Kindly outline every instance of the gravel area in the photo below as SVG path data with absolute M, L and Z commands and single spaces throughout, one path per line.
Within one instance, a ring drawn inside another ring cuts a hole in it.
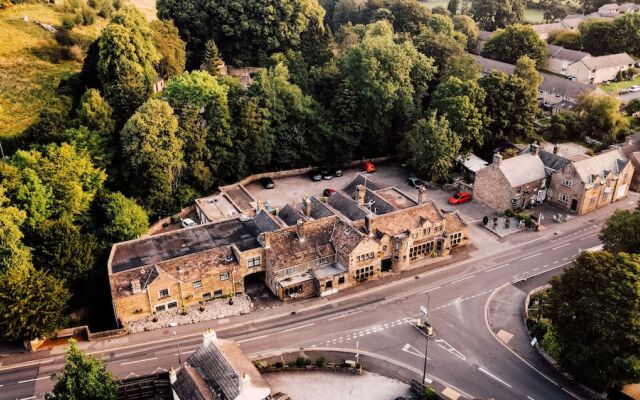
M 245 295 L 236 295 L 232 306 L 228 302 L 226 298 L 209 301 L 202 304 L 195 304 L 184 309 L 187 315 L 182 315 L 179 308 L 174 309 L 158 313 L 157 314 L 129 322 L 125 327 L 129 333 L 134 333 L 180 325 L 195 323 L 233 316 L 246 314 L 252 311 L 253 305 L 249 297 Z M 199 311 L 202 306 L 204 311 Z

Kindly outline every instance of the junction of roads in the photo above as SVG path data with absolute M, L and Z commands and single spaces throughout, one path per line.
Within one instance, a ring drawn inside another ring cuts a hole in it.
M 215 328 L 219 337 L 234 339 L 251 359 L 258 359 L 301 349 L 324 351 L 339 350 L 358 351 L 385 361 L 388 370 L 402 369 L 415 375 L 410 377 L 421 380 L 424 361 L 425 339 L 411 324 L 429 298 L 429 321 L 436 333 L 429 343 L 427 377 L 467 398 L 544 400 L 585 398 L 589 395 L 549 366 L 530 346 L 518 346 L 525 336 L 522 315 L 524 299 L 531 289 L 545 284 L 552 276 L 557 275 L 582 251 L 600 244 L 598 236 L 604 222 L 615 208 L 634 208 L 639 195 L 632 192 L 628 198 L 596 212 L 561 224 L 550 223 L 540 232 L 524 232 L 505 239 L 493 239 L 496 244 L 481 252 L 472 252 L 471 257 L 439 269 L 393 279 L 383 279 L 362 290 L 335 297 L 309 299 L 230 318 L 133 334 L 122 337 L 79 343 L 84 351 L 104 358 L 112 372 L 121 378 L 145 375 L 177 365 L 201 345 L 201 333 L 207 328 Z M 36 399 L 53 387 L 51 375 L 61 370 L 64 364 L 64 345 L 47 350 L 5 357 L 0 360 L 0 399 Z

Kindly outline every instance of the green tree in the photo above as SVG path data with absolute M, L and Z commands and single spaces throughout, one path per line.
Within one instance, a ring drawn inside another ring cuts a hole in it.
M 536 97 L 530 89 L 529 84 L 519 77 L 511 76 L 501 72 L 494 72 L 479 79 L 480 87 L 485 90 L 486 98 L 487 115 L 491 119 L 491 123 L 486 127 L 485 142 L 492 144 L 501 139 L 515 140 L 529 138 L 533 131 L 533 126 L 538 110 Z
M 546 65 L 548 53 L 546 44 L 529 25 L 512 25 L 503 30 L 499 30 L 493 34 L 485 44 L 482 51 L 482 55 L 489 58 L 509 63 L 514 64 L 523 56 L 527 56 L 535 61 L 537 67 L 542 68 Z
M 582 120 L 583 134 L 608 143 L 614 143 L 626 136 L 629 132 L 629 120 L 624 116 L 620 110 L 621 104 L 618 99 L 605 95 L 588 95 L 579 97 L 576 109 Z
M 454 31 L 454 25 L 452 20 L 447 16 L 436 14 L 432 14 L 427 21 L 427 26 L 434 32 L 440 34 L 444 34 L 452 36 Z
M 71 338 L 66 354 L 66 360 L 64 368 L 61 374 L 56 377 L 56 381 L 52 393 L 46 398 L 58 400 L 79 400 L 83 399 L 102 400 L 115 400 L 117 397 L 117 384 L 114 378 L 106 368 L 106 363 L 89 355 L 86 355 L 78 348 L 75 340 Z
M 574 140 L 581 139 L 582 135 L 582 122 L 580 117 L 577 113 L 570 111 L 561 111 L 551 117 L 550 126 L 546 129 L 551 139 L 556 142 L 564 140 Z
M 447 5 L 447 9 L 452 15 L 456 15 L 458 13 L 459 7 L 459 0 L 449 0 L 448 4 Z
M 113 193 L 102 193 L 96 202 L 96 220 L 102 222 L 98 230 L 98 236 L 109 245 L 115 243 L 134 239 L 147 232 L 149 224 L 148 216 L 144 209 L 133 200 L 128 198 L 119 192 Z
M 157 65 L 156 69 L 159 75 L 165 79 L 179 74 L 183 72 L 185 68 L 186 58 L 186 43 L 180 38 L 178 30 L 175 26 L 172 21 L 153 20 L 150 25 L 153 35 L 153 39 L 155 46 L 161 57 Z
M 83 232 L 68 219 L 64 218 L 57 220 L 48 220 L 39 225 L 29 239 L 29 243 L 33 250 L 33 262 L 41 269 L 45 269 L 54 276 L 71 284 L 79 281 L 86 277 L 89 271 L 93 268 L 95 260 L 94 255 L 97 250 L 97 243 L 94 235 Z
M 104 97 L 114 110 L 114 118 L 120 123 L 124 122 L 150 95 L 152 91 L 152 86 L 157 76 L 154 66 L 160 60 L 160 56 L 155 47 L 153 33 L 144 17 L 135 8 L 127 7 L 118 11 L 101 34 L 99 44 L 99 59 L 97 67 L 98 76 L 104 91 Z
M 600 239 L 604 245 L 604 249 L 613 253 L 623 252 L 626 253 L 640 253 L 640 211 L 616 210 L 612 216 L 607 220 L 600 234 Z
M 222 114 L 221 118 L 225 120 L 228 119 L 227 97 L 227 89 L 225 85 L 220 84 L 216 78 L 208 73 L 203 71 L 194 71 L 190 72 L 186 72 L 176 76 L 167 83 L 164 90 L 164 95 L 173 109 L 179 114 L 183 108 L 195 107 L 200 109 L 208 107 L 215 103 L 217 104 L 216 111 Z
M 485 92 L 476 81 L 463 81 L 455 77 L 451 77 L 445 82 L 440 83 L 434 92 L 431 99 L 431 107 L 448 120 L 451 131 L 460 139 L 462 150 L 469 151 L 474 147 L 481 147 L 484 141 L 483 135 L 485 127 L 489 122 L 486 116 L 485 99 Z
M 419 35 L 414 38 L 415 47 L 424 55 L 433 59 L 433 63 L 437 68 L 440 71 L 450 58 L 460 56 L 464 54 L 465 44 L 455 39 L 454 36 L 442 33 L 435 33 L 430 29 L 425 27 L 421 31 Z
M 396 32 L 405 32 L 411 34 L 412 36 L 418 34 L 422 25 L 426 25 L 429 18 L 430 13 L 426 7 L 417 1 L 413 0 L 385 0 L 382 4 L 393 13 L 393 27 Z M 373 3 L 372 1 L 367 4 Z
M 609 49 L 608 53 L 623 52 L 627 52 L 635 55 L 640 54 L 640 15 L 634 12 L 631 12 L 614 19 L 613 23 L 615 32 L 615 37 L 611 39 L 617 43 L 617 47 L 613 49 Z
M 88 89 L 82 96 L 80 100 L 80 104 L 77 110 L 78 120 L 79 125 L 84 126 L 93 131 L 103 136 L 107 137 L 113 134 L 115 130 L 115 124 L 112 113 L 112 109 L 102 97 L 97 89 Z
M 9 204 L 9 200 L 4 194 L 5 189 L 0 186 L 0 273 L 12 268 L 27 264 L 30 260 L 30 256 L 29 249 L 22 244 L 23 234 L 21 230 L 21 225 L 26 221 L 26 213 Z
M 626 113 L 630 116 L 634 116 L 636 113 L 640 112 L 640 99 L 636 98 L 631 100 L 626 104 L 625 104 L 623 108 Z
M 614 23 L 607 19 L 590 19 L 581 22 L 578 28 L 580 33 L 582 50 L 594 56 L 598 56 L 625 51 L 621 49 L 622 40 L 616 35 L 616 31 Z
M 582 40 L 581 35 L 579 31 L 569 30 L 559 30 L 550 33 L 548 40 L 549 43 L 569 49 L 576 50 L 582 50 Z
M 186 42 L 191 66 L 196 67 L 201 64 L 204 54 L 205 44 L 209 39 L 213 39 L 227 62 L 234 65 L 265 65 L 271 54 L 297 48 L 300 44 L 302 33 L 309 28 L 311 20 L 315 20 L 317 29 L 324 29 L 323 21 L 324 11 L 316 0 L 268 0 L 264 1 L 250 0 L 159 0 L 157 6 L 160 19 L 173 20 Z
M 204 46 L 203 65 L 204 69 L 208 72 L 213 76 L 218 76 L 223 74 L 223 68 L 225 68 L 224 62 L 216 44 L 211 38 L 210 40 L 206 41 Z
M 598 390 L 604 390 L 639 381 L 640 377 L 640 327 L 638 323 L 640 312 L 640 256 L 621 253 L 616 255 L 606 252 L 584 252 L 562 274 L 551 281 L 552 286 L 549 292 L 549 301 L 547 314 L 551 319 L 559 346 L 559 356 L 557 360 L 562 368 L 576 379 Z
M 474 19 L 483 30 L 492 31 L 503 28 L 513 24 L 523 22 L 524 18 L 524 12 L 526 7 L 525 0 L 473 0 L 470 12 Z
M 570 8 L 560 0 L 548 0 L 540 3 L 542 4 L 544 10 L 543 17 L 546 23 L 550 23 L 558 21 L 564 19 L 570 12 Z
M 477 80 L 480 76 L 480 67 L 473 57 L 467 54 L 453 56 L 448 58 L 440 73 L 440 82 L 446 82 L 451 77 L 456 77 L 463 81 Z
M 130 191 L 152 215 L 166 214 L 171 212 L 175 206 L 175 202 L 172 196 L 178 185 L 180 175 L 184 166 L 183 143 L 177 136 L 178 122 L 170 105 L 162 100 L 150 99 L 138 109 L 134 115 L 125 124 L 121 133 L 121 140 L 124 165 L 124 172 Z
M 70 295 L 63 281 L 59 280 L 42 270 L 35 269 L 29 262 L 14 266 L 0 273 L 0 336 L 5 340 L 11 341 L 24 340 L 31 340 L 44 337 L 59 327 L 63 320 L 63 313 Z
M 21 175 L 21 182 L 14 192 L 14 202 L 20 209 L 25 211 L 27 216 L 26 221 L 27 226 L 32 229 L 51 216 L 51 207 L 53 200 L 53 195 L 52 188 L 45 185 L 39 177 L 36 171 L 30 168 L 25 168 L 19 171 Z
M 467 39 L 466 44 L 467 50 L 471 50 L 475 48 L 479 34 L 479 29 L 475 22 L 474 22 L 472 18 L 466 15 L 455 15 L 452 19 L 454 26 L 455 31 L 462 33 Z
M 106 170 L 111 166 L 113 155 L 112 136 L 105 136 L 95 131 L 91 130 L 85 126 L 82 125 L 78 128 L 68 129 L 65 133 L 67 137 L 67 141 L 81 151 L 89 154 L 94 165 L 99 168 Z
M 445 180 L 454 164 L 461 145 L 460 141 L 449 127 L 449 123 L 443 116 L 437 117 L 433 112 L 429 117 L 418 121 L 411 131 L 409 131 L 399 146 L 399 152 L 410 168 L 420 176 L 435 181 Z
M 543 80 L 542 75 L 538 72 L 536 68 L 535 61 L 525 55 L 521 57 L 517 60 L 516 65 L 514 72 L 514 75 L 519 77 L 529 84 L 530 88 L 536 97 L 538 92 L 539 87 Z

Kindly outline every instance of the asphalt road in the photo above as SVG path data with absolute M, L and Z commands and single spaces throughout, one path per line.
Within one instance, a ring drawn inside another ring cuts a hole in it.
M 578 223 L 554 224 L 531 239 L 482 258 L 465 260 L 447 267 L 336 299 L 315 299 L 280 307 L 277 312 L 257 312 L 236 318 L 213 321 L 204 324 L 176 327 L 177 341 L 169 328 L 124 337 L 93 342 L 86 349 L 105 358 L 110 370 L 120 377 L 141 375 L 178 365 L 179 354 L 184 359 L 201 344 L 201 333 L 207 326 L 216 329 L 219 336 L 236 340 L 252 359 L 280 353 L 283 349 L 320 348 L 358 349 L 384 356 L 422 370 L 425 338 L 409 324 L 418 315 L 420 306 L 429 302 L 430 320 L 437 334 L 429 343 L 428 375 L 459 393 L 485 399 L 521 399 L 536 400 L 571 399 L 578 390 L 571 387 L 561 388 L 520 360 L 494 338 L 485 319 L 485 307 L 490 294 L 502 285 L 538 275 L 546 278 L 558 273 L 582 250 L 598 245 L 598 234 L 606 214 L 596 217 L 586 217 Z M 0 366 L 0 399 L 21 399 L 38 398 L 52 387 L 51 374 L 59 371 L 64 364 L 63 348 L 6 358 Z M 617 205 L 630 208 L 635 198 Z

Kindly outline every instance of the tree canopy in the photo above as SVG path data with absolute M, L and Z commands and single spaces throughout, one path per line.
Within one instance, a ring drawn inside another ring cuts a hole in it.
M 115 243 L 134 239 L 145 233 L 148 228 L 149 222 L 147 214 L 144 209 L 133 200 L 128 198 L 119 192 L 113 193 L 102 193 L 99 197 L 96 203 L 96 209 L 97 219 L 107 222 L 99 229 L 99 236 L 105 240 L 108 245 Z
M 548 54 L 547 45 L 530 26 L 522 25 L 511 25 L 504 29 L 493 33 L 482 49 L 482 55 L 489 58 L 509 63 L 514 65 L 522 56 L 527 56 L 535 61 L 537 67 L 542 68 L 546 65 Z
M 627 383 L 637 382 L 640 377 L 640 326 L 637 319 L 640 314 L 640 256 L 621 253 L 616 255 L 606 252 L 584 252 L 558 277 L 553 278 L 548 296 L 549 301 L 547 314 L 551 319 L 559 347 L 558 361 L 562 369 L 578 380 L 599 390 L 604 390 L 621 386 Z
M 185 68 L 186 58 L 186 43 L 180 38 L 178 30 L 175 26 L 172 21 L 153 20 L 150 24 L 153 34 L 154 43 L 161 57 L 157 65 L 156 69 L 159 75 L 165 79 L 179 74 L 183 72 Z
M 600 238 L 604 245 L 604 249 L 613 253 L 621 252 L 630 253 L 640 253 L 640 210 L 631 211 L 625 210 L 616 210 L 612 216 L 607 220 L 600 235 Z
M 524 18 L 524 13 L 526 6 L 525 0 L 473 0 L 470 12 L 475 21 L 476 21 L 482 30 L 493 31 L 497 29 L 504 28 L 515 23 L 523 22 Z

